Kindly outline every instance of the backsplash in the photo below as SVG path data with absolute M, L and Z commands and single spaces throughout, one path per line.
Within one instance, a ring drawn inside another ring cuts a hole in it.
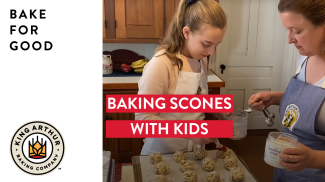
M 154 54 L 155 50 L 157 46 L 157 44 L 136 44 L 118 43 L 103 43 L 103 51 L 112 51 L 118 49 L 125 49 L 130 50 L 137 53 L 138 54 L 145 57 L 150 60 Z

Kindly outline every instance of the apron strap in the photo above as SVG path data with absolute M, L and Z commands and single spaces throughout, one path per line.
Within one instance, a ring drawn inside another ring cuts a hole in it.
M 322 88 L 325 88 L 325 81 L 324 79 L 322 86 Z
M 305 59 L 301 64 L 296 71 L 295 75 L 293 76 L 296 78 L 300 72 L 304 64 L 308 59 L 308 57 L 306 58 Z
M 299 74 L 300 73 L 303 66 L 308 59 L 308 57 L 306 58 L 305 59 L 298 68 L 294 76 L 296 78 Z M 325 80 L 324 80 L 321 87 L 324 88 L 325 88 Z

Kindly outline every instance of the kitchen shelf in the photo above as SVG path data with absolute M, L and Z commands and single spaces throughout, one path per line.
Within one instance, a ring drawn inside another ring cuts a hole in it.
M 135 73 L 134 70 L 130 70 L 130 72 L 125 73 L 125 72 L 118 70 L 113 70 L 113 73 L 111 74 L 103 74 L 103 77 L 141 77 L 142 75 L 142 73 Z
M 157 44 L 160 42 L 160 39 L 117 39 L 113 38 L 113 39 L 104 38 L 103 41 L 103 43 L 133 43 L 148 44 L 148 43 Z

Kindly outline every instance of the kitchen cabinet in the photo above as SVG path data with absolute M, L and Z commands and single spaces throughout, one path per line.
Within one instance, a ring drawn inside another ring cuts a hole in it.
M 131 160 L 132 156 L 139 155 L 141 151 L 141 149 L 144 143 L 143 142 L 143 138 L 106 138 L 106 119 L 123 120 L 135 120 L 134 113 L 106 113 L 106 94 L 137 94 L 137 89 L 129 89 L 126 87 L 121 86 L 123 87 L 118 86 L 121 84 L 116 85 L 114 84 L 110 84 L 104 87 L 103 92 L 103 145 L 103 149 L 107 151 L 111 151 L 112 157 L 116 162 L 123 163 L 127 163 L 131 162 Z M 113 87 L 118 88 L 120 89 L 112 89 L 110 88 L 115 88 Z M 109 88 L 106 87 L 108 86 Z
M 167 26 L 166 20 L 170 21 L 170 19 L 173 15 L 175 11 L 174 3 L 181 1 L 179 0 L 110 0 L 104 0 L 104 8 L 103 13 L 104 18 L 103 31 L 105 35 L 103 37 L 103 42 L 106 43 L 158 43 L 161 38 L 163 37 Z
M 180 0 L 103 0 L 103 43 L 159 43 L 159 40 L 164 37 L 165 32 L 174 15 L 177 10 Z
M 106 34 L 105 19 L 105 1 L 103 0 L 103 20 L 102 18 L 103 25 L 102 23 L 103 29 L 103 39 L 106 39 Z
M 164 27 L 165 25 L 165 31 L 167 30 L 169 25 L 172 20 L 174 15 L 177 11 L 179 4 L 181 0 L 165 0 L 165 22 Z
M 163 37 L 164 33 L 164 1 L 162 0 L 115 0 L 115 9 L 116 31 L 116 38 L 159 38 Z

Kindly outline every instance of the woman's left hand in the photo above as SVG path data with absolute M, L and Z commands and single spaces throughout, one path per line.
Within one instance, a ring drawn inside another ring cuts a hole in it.
M 300 143 L 297 144 L 299 145 L 295 148 L 287 148 L 282 151 L 280 155 L 280 165 L 284 166 L 288 171 L 300 171 L 304 169 L 309 167 L 313 163 L 314 157 L 314 150 Z

